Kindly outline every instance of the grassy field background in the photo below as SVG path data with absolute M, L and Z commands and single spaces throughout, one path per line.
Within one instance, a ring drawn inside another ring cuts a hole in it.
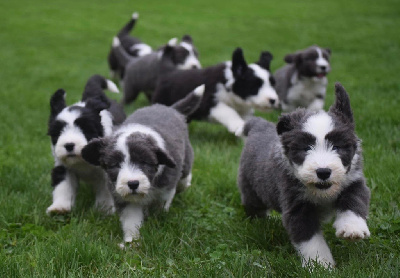
M 283 65 L 284 54 L 315 44 L 332 48 L 332 71 L 330 75 L 326 108 L 333 102 L 333 83 L 340 80 L 350 94 L 359 136 L 363 139 L 366 177 L 372 192 L 369 223 L 371 238 L 355 244 L 336 239 L 332 225 L 325 226 L 325 235 L 338 267 L 330 272 L 318 267 L 312 274 L 316 277 L 400 277 L 400 182 L 399 177 L 400 155 L 400 35 L 400 2 L 396 0 L 278 1 L 190 1 L 108 1 L 104 0 L 92 1 L 1 1 L 0 5 L 0 98 L 0 277 L 297 277 L 310 276 L 309 272 L 302 267 L 277 214 L 268 219 L 251 221 L 245 218 L 236 184 L 237 167 L 243 143 L 221 126 L 198 122 L 190 124 L 190 134 L 195 153 L 192 188 L 176 197 L 168 214 L 160 213 L 148 219 L 141 230 L 140 246 L 124 251 L 116 246 L 123 239 L 117 215 L 105 217 L 95 211 L 90 190 L 83 186 L 79 193 L 76 207 L 70 216 L 49 218 L 44 212 L 51 202 L 50 174 L 53 162 L 50 149 L 50 139 L 46 136 L 50 97 L 57 88 L 64 88 L 67 92 L 67 103 L 71 104 L 79 100 L 87 78 L 96 72 L 108 77 L 106 58 L 112 38 L 134 10 L 141 13 L 134 34 L 154 47 L 158 47 L 173 37 L 191 34 L 199 51 L 202 64 L 206 66 L 229 60 L 235 47 L 242 46 L 247 62 L 254 62 L 262 50 L 270 50 L 275 57 L 271 65 L 274 70 Z M 142 96 L 138 102 L 125 108 L 127 112 L 148 104 Z M 279 112 L 259 115 L 273 121 L 277 120 Z

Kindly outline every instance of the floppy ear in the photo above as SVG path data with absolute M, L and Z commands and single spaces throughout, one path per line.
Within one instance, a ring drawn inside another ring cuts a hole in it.
M 295 53 L 293 54 L 289 54 L 284 57 L 284 61 L 287 63 L 291 64 L 292 63 L 300 63 L 302 58 L 301 59 L 301 54 L 299 53 L 295 54 Z
M 63 89 L 58 89 L 52 96 L 50 100 L 51 116 L 51 117 L 55 117 L 58 114 L 66 107 L 65 98 L 66 93 L 65 92 Z
M 350 101 L 349 97 L 343 86 L 338 82 L 336 82 L 335 85 L 335 93 L 336 99 L 334 104 L 330 107 L 329 111 L 333 113 L 338 116 L 344 121 L 352 123 L 354 122 L 353 115 L 351 108 Z
M 99 113 L 101 111 L 109 108 L 111 104 L 109 100 L 104 96 L 106 95 L 100 95 L 95 97 L 87 99 L 85 107 L 92 109 Z
M 270 71 L 270 64 L 273 58 L 273 56 L 269 51 L 265 51 L 261 53 L 259 60 L 257 63 L 259 65 L 263 68 L 269 71 Z
M 104 138 L 96 138 L 94 139 L 93 139 L 83 148 L 81 152 L 82 158 L 91 164 L 98 166 L 100 165 L 101 152 L 104 147 L 105 147 L 105 143 Z
M 191 36 L 186 34 L 187 35 L 185 35 L 182 37 L 182 41 L 190 44 L 193 44 L 193 40 Z
M 287 115 L 284 115 L 279 118 L 279 122 L 277 124 L 277 131 L 278 135 L 280 135 L 285 132 L 287 132 L 293 129 L 294 127 L 291 122 L 291 118 Z
M 167 167 L 174 168 L 176 167 L 176 163 L 174 161 L 170 156 L 170 155 L 163 150 L 159 148 L 156 150 L 156 154 L 158 162 L 158 163 L 162 165 L 166 165 Z
M 241 48 L 237 48 L 233 53 L 232 58 L 232 68 L 233 76 L 236 78 L 238 78 L 246 71 L 247 67 L 248 67 L 243 55 L 243 52 Z

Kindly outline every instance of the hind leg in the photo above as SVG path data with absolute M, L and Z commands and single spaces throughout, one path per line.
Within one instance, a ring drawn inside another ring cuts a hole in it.
M 242 175 L 244 174 L 240 174 L 238 178 L 238 184 L 241 194 L 242 205 L 243 205 L 247 216 L 251 217 L 252 218 L 263 218 L 267 216 L 268 208 L 257 195 L 257 194 L 253 189 L 250 182 Z
M 122 104 L 125 105 L 135 101 L 139 94 L 141 90 L 132 83 L 131 81 L 124 78 L 123 83 L 123 87 L 124 95 L 122 100 Z

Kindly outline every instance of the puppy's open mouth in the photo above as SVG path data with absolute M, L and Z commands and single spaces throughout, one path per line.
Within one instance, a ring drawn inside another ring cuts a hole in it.
M 316 188 L 324 190 L 325 189 L 327 189 L 331 187 L 333 185 L 330 183 L 316 183 L 314 184 Z
M 326 73 L 318 73 L 317 76 L 318 78 L 322 78 L 326 76 L 328 74 Z

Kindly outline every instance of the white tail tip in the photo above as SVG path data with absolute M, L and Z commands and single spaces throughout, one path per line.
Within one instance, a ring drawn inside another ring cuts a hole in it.
M 119 90 L 115 83 L 110 80 L 106 80 L 107 82 L 107 89 L 111 92 L 115 93 L 119 93 Z
M 178 39 L 177 38 L 173 38 L 169 40 L 168 43 L 169 46 L 176 46 L 178 41 Z
M 112 42 L 112 46 L 115 47 L 121 46 L 120 45 L 120 41 L 118 37 L 114 37 Z
M 139 13 L 138 12 L 134 12 L 132 15 L 132 19 L 136 20 L 137 19 L 139 18 Z
M 203 96 L 205 89 L 205 85 L 204 84 L 197 87 L 194 89 L 194 93 L 195 95 L 200 97 Z

